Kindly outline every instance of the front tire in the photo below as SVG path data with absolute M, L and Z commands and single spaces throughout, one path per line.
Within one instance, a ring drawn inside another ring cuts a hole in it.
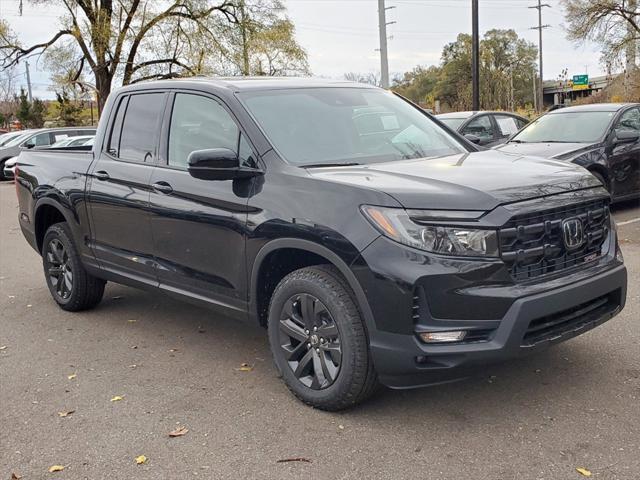
M 363 321 L 350 289 L 336 268 L 329 266 L 315 266 L 294 271 L 285 277 L 277 286 L 271 300 L 268 323 L 270 344 L 276 366 L 285 383 L 294 395 L 307 404 L 323 410 L 335 411 L 351 407 L 365 400 L 375 392 L 378 382 L 370 355 Z
M 105 281 L 92 276 L 85 269 L 81 262 L 67 223 L 58 223 L 49 227 L 43 239 L 42 254 L 44 272 L 48 287 L 53 298 L 61 308 L 67 311 L 78 311 L 90 309 L 100 303 L 104 293 Z

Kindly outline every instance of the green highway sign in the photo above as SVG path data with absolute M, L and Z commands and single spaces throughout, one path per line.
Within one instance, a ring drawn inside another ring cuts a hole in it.
M 588 75 L 584 74 L 586 75 L 574 75 L 573 78 L 573 85 L 588 85 L 589 83 L 589 79 Z

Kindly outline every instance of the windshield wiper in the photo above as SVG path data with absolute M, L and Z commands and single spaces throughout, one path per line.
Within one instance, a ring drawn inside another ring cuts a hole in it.
M 527 142 L 522 140 L 516 139 L 512 139 L 514 140 L 511 140 L 507 143 L 519 143 L 517 144 L 529 143 Z
M 336 162 L 332 163 L 319 163 L 303 164 L 298 166 L 301 168 L 311 168 L 330 167 L 353 166 L 363 165 L 362 164 L 355 162 L 346 162 L 338 163 L 340 162 Z

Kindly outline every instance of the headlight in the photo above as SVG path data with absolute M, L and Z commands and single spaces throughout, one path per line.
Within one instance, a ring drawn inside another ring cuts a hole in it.
M 365 205 L 361 209 L 364 215 L 382 234 L 400 243 L 423 250 L 440 254 L 462 256 L 499 257 L 497 232 L 493 230 L 461 227 L 451 227 L 436 225 L 424 225 L 416 223 L 411 219 L 406 210 L 399 208 L 388 208 Z

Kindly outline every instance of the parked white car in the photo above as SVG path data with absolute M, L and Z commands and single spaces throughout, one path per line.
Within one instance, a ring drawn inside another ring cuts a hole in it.
M 3 174 L 5 179 L 10 180 L 8 179 L 13 179 L 15 175 L 15 169 L 17 162 L 18 156 L 14 156 L 16 157 L 12 157 L 5 161 L 3 168 Z

